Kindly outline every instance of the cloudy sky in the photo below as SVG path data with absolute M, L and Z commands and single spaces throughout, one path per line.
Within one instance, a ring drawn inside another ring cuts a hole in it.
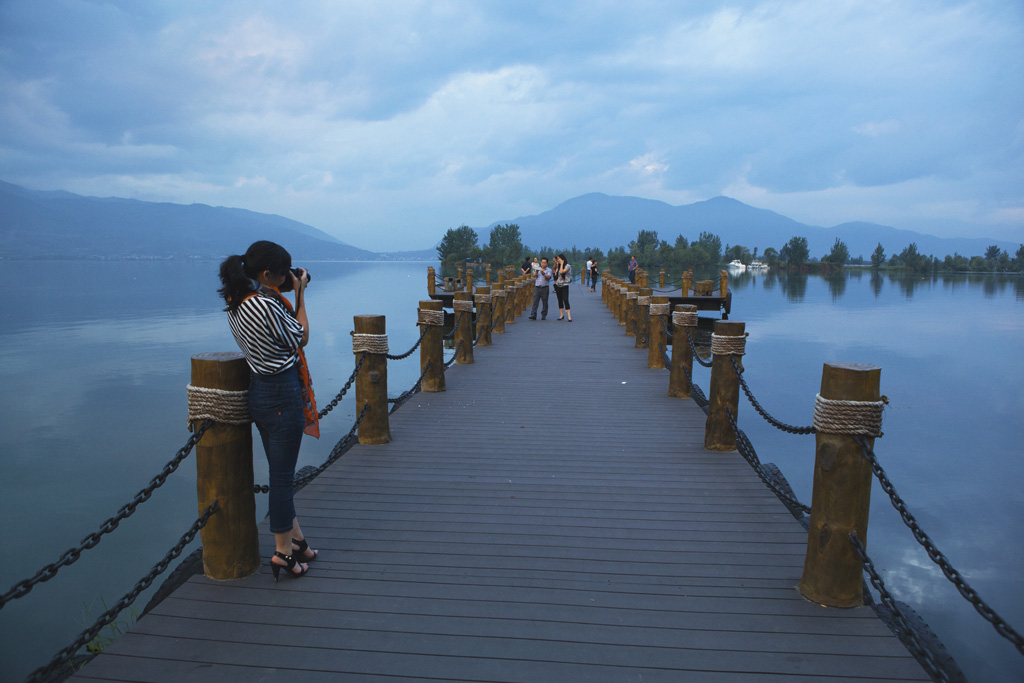
M 723 194 L 818 226 L 862 219 L 945 236 L 959 233 L 1024 241 L 1024 4 L 1021 0 L 775 1 L 529 1 L 131 0 L 0 0 L 0 179 L 36 189 L 63 189 L 82 194 L 239 207 L 293 217 L 363 248 L 424 249 L 461 223 L 477 226 L 546 210 L 586 192 L 641 196 L 681 205 Z

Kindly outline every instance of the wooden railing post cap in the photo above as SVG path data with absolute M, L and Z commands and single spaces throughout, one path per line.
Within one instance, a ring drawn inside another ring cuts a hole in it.
M 876 401 L 880 399 L 880 380 L 881 366 L 870 364 L 838 362 L 823 363 L 821 386 L 821 395 L 825 398 L 841 400 Z

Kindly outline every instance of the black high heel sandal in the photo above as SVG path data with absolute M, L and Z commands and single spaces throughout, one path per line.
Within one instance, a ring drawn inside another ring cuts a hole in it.
M 303 576 L 307 573 L 309 568 L 307 566 L 299 572 L 292 571 L 296 566 L 302 564 L 292 555 L 285 555 L 279 551 L 275 551 L 274 556 L 283 560 L 288 564 L 282 565 L 275 563 L 271 560 L 270 563 L 276 584 L 279 580 L 280 570 L 285 569 L 287 574 L 293 578 L 298 578 Z
M 307 556 L 306 555 L 307 550 L 310 550 L 308 543 L 305 539 L 293 539 L 292 540 L 293 545 L 297 547 L 293 549 L 292 555 L 297 556 L 299 562 L 308 563 L 318 558 L 318 550 L 312 550 L 313 554 L 311 557 Z

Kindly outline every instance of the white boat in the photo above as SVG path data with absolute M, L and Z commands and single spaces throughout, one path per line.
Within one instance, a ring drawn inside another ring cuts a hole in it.
M 729 263 L 727 267 L 731 270 L 738 271 L 742 271 L 746 269 L 746 266 L 739 260 L 734 260 Z

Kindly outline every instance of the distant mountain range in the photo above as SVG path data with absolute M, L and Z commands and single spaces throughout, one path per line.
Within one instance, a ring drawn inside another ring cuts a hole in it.
M 762 252 L 769 247 L 779 249 L 794 236 L 807 237 L 811 256 L 820 257 L 828 253 L 837 237 L 846 243 L 852 256 L 869 257 L 880 242 L 888 255 L 900 252 L 912 242 L 916 243 L 919 252 L 940 257 L 956 252 L 967 256 L 983 254 L 988 245 L 997 244 L 1012 254 L 1019 246 L 1015 243 L 987 238 L 943 238 L 871 223 L 849 222 L 829 228 L 807 225 L 771 211 L 753 207 L 737 200 L 722 196 L 687 205 L 675 206 L 656 200 L 591 193 L 573 198 L 544 213 L 498 221 L 478 231 L 481 243 L 486 243 L 490 229 L 499 224 L 514 223 L 519 226 L 524 244 L 533 247 L 597 247 L 603 250 L 628 244 L 642 230 L 657 230 L 659 238 L 673 244 L 680 233 L 693 242 L 703 230 L 718 235 L 724 244 L 739 244 Z
M 128 199 L 85 197 L 66 192 L 34 191 L 0 181 L 0 258 L 161 258 L 220 257 L 239 252 L 257 239 L 270 239 L 286 244 L 295 259 L 378 259 L 377 254 L 344 243 L 313 227 L 279 216 L 232 208 L 148 202 Z
M 67 258 L 216 258 L 240 251 L 256 239 L 272 239 L 286 245 L 296 260 L 435 260 L 436 248 L 402 252 L 375 252 L 354 247 L 308 225 L 284 217 L 232 208 L 148 202 L 130 199 L 86 197 L 62 191 L 35 191 L 0 181 L 0 258 L 17 259 Z M 828 252 L 837 236 L 845 241 L 852 256 L 869 256 L 879 242 L 890 256 L 915 241 L 920 252 L 941 257 L 956 252 L 968 256 L 981 254 L 994 243 L 1013 254 L 1018 244 L 987 238 L 942 238 L 870 223 L 846 223 L 829 228 L 805 225 L 781 215 L 722 196 L 680 207 L 654 200 L 593 193 L 575 197 L 541 214 L 499 221 L 477 230 L 481 245 L 487 242 L 491 226 L 506 223 L 519 224 L 524 244 L 534 248 L 598 247 L 604 250 L 629 244 L 640 230 L 656 230 L 660 238 L 671 243 L 681 234 L 694 241 L 701 231 L 710 231 L 729 244 L 779 249 L 793 236 L 807 237 L 811 255 L 820 257 Z

